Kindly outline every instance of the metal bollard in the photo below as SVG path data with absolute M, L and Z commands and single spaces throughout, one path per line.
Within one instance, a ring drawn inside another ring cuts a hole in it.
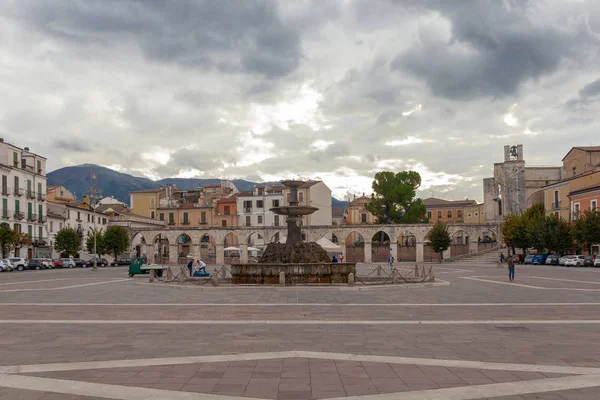
M 394 268 L 392 272 L 392 282 L 393 284 L 397 284 L 399 280 L 399 274 L 398 270 Z
M 211 277 L 212 285 L 216 287 L 219 286 L 219 282 L 218 273 L 217 269 L 215 267 L 214 272 Z
M 169 266 L 167 270 L 166 280 L 167 279 L 169 281 L 173 280 L 173 273 L 170 266 Z
M 414 275 L 415 277 L 419 277 L 419 270 L 418 265 L 415 265 L 414 271 Z
M 285 272 L 283 271 L 282 270 L 279 274 L 279 285 L 284 286 L 285 286 Z
M 377 268 L 377 276 L 380 277 L 381 275 L 381 273 L 382 267 L 378 265 Z
M 348 275 L 348 284 L 349 286 L 353 286 L 355 282 L 355 277 L 354 273 L 350 272 Z
M 189 272 L 183 267 L 181 267 L 179 274 L 179 283 L 181 284 L 185 283 L 186 279 L 186 274 Z
M 155 274 L 154 270 L 150 270 L 149 273 L 149 282 L 151 283 L 155 282 Z

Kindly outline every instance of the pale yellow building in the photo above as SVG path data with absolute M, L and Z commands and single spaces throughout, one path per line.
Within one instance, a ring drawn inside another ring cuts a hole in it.
M 600 146 L 580 146 L 576 147 L 572 147 L 562 160 L 564 175 L 567 179 L 590 171 L 593 171 L 600 167 Z
M 475 204 L 470 206 L 466 206 L 463 210 L 463 219 L 465 223 L 485 223 L 485 212 L 484 203 L 480 204 Z
M 346 224 L 376 224 L 376 217 L 370 212 L 366 208 L 367 204 L 372 200 L 368 197 L 363 195 L 363 196 L 354 199 L 348 203 L 348 207 L 346 219 Z
M 47 200 L 51 202 L 58 203 L 67 203 L 71 202 L 76 201 L 76 196 L 71 192 L 63 186 L 48 186 L 46 196 L 47 194 Z
M 130 192 L 130 211 L 134 214 L 153 219 L 158 219 L 158 209 L 160 206 L 160 200 L 166 197 L 167 191 L 175 188 L 169 186 L 167 187 L 161 187 L 153 189 L 133 192 Z
M 600 170 L 586 172 L 570 177 L 560 182 L 544 187 L 544 204 L 547 214 L 554 214 L 559 217 L 561 217 L 568 221 L 571 220 L 571 202 L 569 197 L 569 193 L 600 184 Z

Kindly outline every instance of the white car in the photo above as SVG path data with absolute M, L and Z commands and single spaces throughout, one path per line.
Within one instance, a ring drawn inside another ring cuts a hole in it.
M 8 259 L 4 259 L 2 260 L 1 260 L 7 268 L 8 269 L 3 269 L 6 271 L 10 271 L 14 270 L 14 266 L 12 262 Z
M 5 264 L 3 260 L 0 260 L 0 272 L 3 272 L 10 271 L 9 267 Z
M 13 263 L 13 267 L 19 271 L 22 271 L 27 268 L 28 262 L 28 260 L 24 258 L 10 258 L 9 260 Z
M 600 255 L 596 255 L 593 266 L 596 267 L 600 267 Z
M 76 266 L 75 262 L 73 259 L 67 258 L 61 258 L 60 260 L 62 263 L 62 268 L 75 268 Z
M 571 256 L 565 260 L 565 266 L 574 266 L 579 267 L 584 265 L 585 257 L 586 256 L 580 255 L 574 255 L 576 256 Z
M 559 265 L 563 265 L 564 266 L 567 259 L 571 257 L 574 257 L 574 255 L 562 255 L 564 256 L 560 257 L 559 261 Z

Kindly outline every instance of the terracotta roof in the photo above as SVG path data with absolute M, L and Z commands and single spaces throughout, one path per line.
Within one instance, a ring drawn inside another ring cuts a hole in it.
M 221 184 L 208 184 L 203 186 L 205 188 L 217 188 L 221 187 Z
M 126 207 L 121 204 L 101 204 L 96 207 L 96 212 L 104 212 L 109 209 L 111 209 L 115 212 L 124 212 L 128 211 L 127 207 Z
M 476 205 L 476 200 L 448 200 L 436 198 L 430 197 L 432 198 L 423 199 L 422 201 L 424 205 L 428 207 L 443 206 L 467 206 Z
M 131 193 L 156 193 L 161 191 L 165 189 L 164 187 L 159 187 L 157 188 L 145 190 L 143 190 L 128 192 Z
M 570 197 L 573 195 L 579 195 L 591 192 L 599 191 L 600 189 L 600 184 L 595 185 L 591 186 L 590 186 L 579 189 L 569 193 L 568 196 Z
M 574 146 L 576 147 L 572 147 L 563 158 L 561 161 L 562 161 L 575 149 L 587 152 L 600 152 L 600 146 Z
M 235 204 L 237 200 L 236 200 L 239 195 L 239 193 L 237 193 L 231 196 L 219 199 L 215 202 L 218 203 L 222 204 L 225 203 L 233 203 Z

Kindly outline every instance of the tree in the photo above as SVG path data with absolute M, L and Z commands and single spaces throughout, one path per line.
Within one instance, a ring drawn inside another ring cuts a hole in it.
M 76 230 L 69 227 L 65 227 L 60 229 L 55 236 L 54 243 L 54 250 L 63 255 L 68 255 L 66 256 L 74 255 L 79 252 L 81 245 L 81 239 Z
M 4 224 L 0 225 L 0 244 L 2 251 L 2 258 L 6 258 L 6 251 L 9 251 L 11 247 L 16 246 L 20 238 L 17 232 L 10 228 L 8 224 L 4 223 Z
M 418 172 L 412 171 L 404 171 L 396 173 L 388 171 L 377 172 L 372 185 L 373 192 L 370 203 L 366 205 L 366 209 L 370 212 L 377 218 L 377 222 L 382 224 L 399 223 L 405 223 L 405 224 L 426 222 L 426 208 L 419 197 L 415 199 L 416 191 L 421 185 L 421 178 Z
M 556 219 L 557 221 L 556 225 L 553 229 L 555 240 L 554 247 L 551 249 L 560 254 L 565 254 L 573 248 L 573 239 L 571 226 L 566 220 L 562 218 L 558 218 L 555 216 L 551 216 L 552 220 Z
M 589 251 L 593 244 L 600 243 L 600 212 L 597 210 L 585 210 L 584 212 L 577 216 L 578 217 L 573 226 L 573 237 L 576 242 Z
M 443 258 L 442 253 L 450 247 L 452 240 L 446 223 L 438 220 L 433 226 L 428 235 L 432 248 L 440 252 L 440 258 Z
M 530 247 L 529 237 L 527 232 L 528 222 L 528 217 L 524 212 L 519 214 L 514 214 L 505 216 L 502 228 L 502 233 L 505 243 L 514 249 L 521 248 L 525 254 L 526 249 Z
M 86 244 L 87 252 L 92 254 L 101 256 L 107 253 L 105 246 L 104 239 L 104 235 L 101 229 L 96 232 L 92 229 L 91 229 L 86 240 Z M 96 237 L 96 252 L 94 252 L 94 237 Z
M 551 248 L 553 245 L 553 238 L 548 233 L 548 219 L 545 215 L 533 214 L 533 217 L 527 218 L 526 224 L 526 235 L 530 246 L 536 249 L 538 253 L 543 253 L 546 248 Z
M 110 252 L 114 256 L 115 260 L 117 259 L 119 254 L 125 252 L 129 247 L 129 235 L 127 231 L 124 227 L 120 226 L 109 226 L 106 230 L 103 236 L 104 242 L 104 246 L 106 253 Z

